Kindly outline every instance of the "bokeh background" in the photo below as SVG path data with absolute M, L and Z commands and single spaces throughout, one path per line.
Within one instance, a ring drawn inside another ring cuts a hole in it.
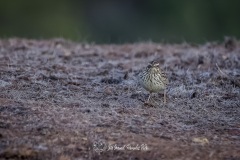
M 177 43 L 181 42 L 204 43 L 207 41 L 221 41 L 226 36 L 240 37 L 240 0 L 232 0 L 178 0 L 43 0 L 39 1 L 29 0 L 0 0 L 0 38 L 17 37 L 41 39 L 62 37 L 70 40 L 79 41 L 101 43 L 123 43 L 145 41 Z

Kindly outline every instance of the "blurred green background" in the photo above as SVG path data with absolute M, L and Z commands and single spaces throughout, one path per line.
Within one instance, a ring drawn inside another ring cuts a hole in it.
M 0 0 L 0 38 L 17 37 L 41 39 L 62 37 L 76 41 L 103 43 L 123 43 L 144 41 L 165 42 L 184 42 L 203 43 L 207 41 L 215 41 L 222 40 L 224 36 L 229 36 L 240 37 L 240 0 L 174 0 L 43 0 L 39 1 L 33 0 Z

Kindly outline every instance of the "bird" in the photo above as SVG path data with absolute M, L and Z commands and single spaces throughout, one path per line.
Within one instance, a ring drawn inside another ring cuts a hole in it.
M 164 104 L 166 104 L 166 90 L 167 86 L 169 83 L 169 81 L 165 73 L 161 70 L 159 66 L 160 66 L 159 62 L 155 61 L 151 61 L 146 68 L 141 71 L 138 76 L 139 82 L 142 87 L 150 93 L 146 103 L 149 103 L 150 98 L 152 93 L 157 93 L 161 91 L 164 91 Z

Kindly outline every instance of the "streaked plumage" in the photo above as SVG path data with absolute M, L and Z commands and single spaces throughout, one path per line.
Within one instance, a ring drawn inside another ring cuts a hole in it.
M 148 91 L 150 92 L 150 94 L 147 101 L 148 102 L 150 98 L 151 94 L 151 93 L 155 92 L 159 92 L 163 90 L 164 92 L 164 103 L 166 103 L 166 95 L 165 91 L 167 86 L 169 82 L 168 79 L 165 74 L 159 67 L 159 63 L 155 61 L 152 61 L 139 75 L 139 79 L 140 85 Z

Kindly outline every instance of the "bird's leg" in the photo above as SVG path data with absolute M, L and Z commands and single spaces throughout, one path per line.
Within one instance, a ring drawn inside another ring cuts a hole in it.
M 147 100 L 147 104 L 149 102 L 151 95 L 151 91 Z
M 166 89 L 164 89 L 164 104 L 166 104 Z

